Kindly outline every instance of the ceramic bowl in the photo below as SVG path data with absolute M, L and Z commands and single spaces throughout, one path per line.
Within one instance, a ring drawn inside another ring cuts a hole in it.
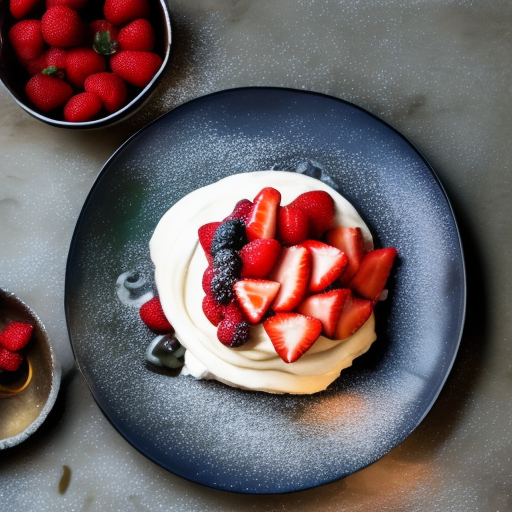
M 12 447 L 24 441 L 40 427 L 50 412 L 57 398 L 61 377 L 60 368 L 57 363 L 46 330 L 37 316 L 26 304 L 10 292 L 0 289 L 0 332 L 12 321 L 30 322 L 34 327 L 32 338 L 24 350 L 26 358 L 25 368 L 16 373 L 16 379 L 6 379 L 5 374 L 0 376 L 0 450 Z
M 103 127 L 117 123 L 125 119 L 141 108 L 156 87 L 157 83 L 169 61 L 171 44 L 171 25 L 168 7 L 166 0 L 160 0 L 152 3 L 152 10 L 151 21 L 155 31 L 156 39 L 155 52 L 159 54 L 163 60 L 162 65 L 148 85 L 142 90 L 129 87 L 129 96 L 128 103 L 118 111 L 100 118 L 84 122 L 70 122 L 64 121 L 61 113 L 39 113 L 30 102 L 25 93 L 25 85 L 31 76 L 18 61 L 10 44 L 8 35 L 10 29 L 16 21 L 10 13 L 8 1 L 0 1 L 0 79 L 9 91 L 16 102 L 27 112 L 36 118 L 50 125 L 71 129 L 87 129 Z M 90 8 L 86 6 L 82 12 L 84 20 L 92 21 L 103 17 L 102 11 L 99 4 L 90 0 Z

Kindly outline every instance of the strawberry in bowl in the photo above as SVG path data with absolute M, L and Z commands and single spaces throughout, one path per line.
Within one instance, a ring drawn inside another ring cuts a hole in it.
M 323 390 L 357 357 L 368 350 L 375 338 L 374 312 L 380 299 L 385 296 L 385 287 L 397 255 L 395 248 L 374 248 L 371 233 L 352 205 L 335 191 L 319 181 L 296 173 L 264 171 L 232 176 L 193 192 L 174 205 L 161 219 L 150 242 L 151 256 L 155 265 L 155 278 L 163 310 L 172 323 L 178 340 L 186 347 L 184 373 L 199 378 L 215 379 L 233 386 L 276 393 L 313 393 Z M 234 198 L 241 190 L 243 194 L 234 205 Z
M 152 92 L 168 61 L 170 52 L 171 28 L 166 1 L 152 2 L 145 0 L 107 0 L 100 2 L 89 0 L 11 0 L 2 4 L 3 33 L 0 39 L 0 77 L 18 104 L 35 117 L 52 125 L 71 128 L 90 128 L 104 126 L 125 118 L 139 107 Z

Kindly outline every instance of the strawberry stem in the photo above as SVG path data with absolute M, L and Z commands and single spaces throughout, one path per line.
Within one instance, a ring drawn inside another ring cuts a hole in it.
M 100 31 L 96 32 L 94 39 L 93 48 L 98 54 L 105 56 L 113 55 L 117 52 L 118 46 L 117 41 L 111 39 L 110 33 L 109 29 L 105 31 Z

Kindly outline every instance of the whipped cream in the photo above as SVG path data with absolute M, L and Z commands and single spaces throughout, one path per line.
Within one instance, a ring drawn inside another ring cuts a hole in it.
M 199 379 L 214 379 L 231 386 L 274 393 L 312 394 L 323 390 L 340 375 L 341 370 L 351 365 L 354 359 L 367 351 L 376 338 L 374 315 L 352 336 L 344 340 L 332 340 L 321 336 L 299 360 L 293 363 L 285 363 L 275 351 L 261 324 L 252 326 L 249 343 L 237 348 L 228 348 L 218 341 L 215 327 L 207 319 L 202 310 L 202 276 L 208 264 L 198 240 L 197 229 L 208 222 L 220 221 L 231 213 L 236 203 L 243 198 L 252 200 L 263 187 L 271 186 L 281 191 L 282 205 L 290 203 L 301 193 L 313 190 L 326 190 L 335 201 L 335 226 L 361 227 L 367 250 L 373 247 L 371 233 L 353 206 L 333 189 L 318 180 L 301 174 L 281 171 L 260 171 L 230 176 L 193 192 L 183 198 L 167 211 L 158 224 L 150 241 L 150 254 L 155 267 L 155 281 L 164 312 L 172 323 L 180 343 L 186 348 L 184 373 Z

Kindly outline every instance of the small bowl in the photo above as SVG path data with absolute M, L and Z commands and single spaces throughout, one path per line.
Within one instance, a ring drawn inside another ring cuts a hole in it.
M 61 373 L 44 327 L 39 319 L 27 305 L 13 294 L 0 288 L 0 332 L 12 321 L 30 322 L 34 327 L 32 337 L 24 351 L 27 362 L 27 372 L 22 372 L 18 382 L 10 382 L 7 385 L 3 379 L 0 389 L 0 450 L 12 447 L 24 441 L 40 427 L 48 415 L 55 403 L 60 385 Z
M 155 31 L 156 41 L 155 51 L 164 59 L 160 68 L 147 86 L 141 90 L 133 90 L 129 85 L 129 101 L 124 107 L 113 113 L 100 118 L 84 122 L 68 122 L 48 114 L 41 113 L 34 109 L 25 93 L 25 86 L 30 76 L 17 59 L 9 41 L 8 33 L 13 24 L 17 21 L 10 13 L 9 2 L 0 0 L 0 79 L 9 91 L 14 99 L 23 109 L 34 117 L 52 126 L 75 129 L 83 129 L 100 128 L 120 122 L 128 117 L 141 107 L 155 89 L 157 83 L 169 61 L 171 45 L 171 24 L 169 11 L 166 0 L 162 0 L 152 3 L 152 14 L 150 20 Z M 83 11 L 84 16 L 92 20 L 99 19 L 103 17 L 99 4 L 90 0 L 90 9 L 86 6 Z M 88 9 L 95 10 L 88 15 Z

